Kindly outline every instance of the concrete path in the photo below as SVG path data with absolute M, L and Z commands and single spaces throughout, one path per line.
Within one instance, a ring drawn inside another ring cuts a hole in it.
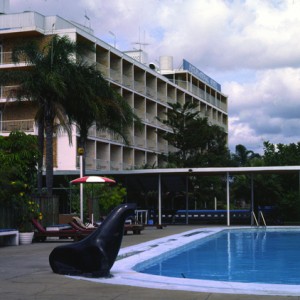
M 55 246 L 65 244 L 66 241 L 50 241 L 42 243 L 35 243 L 31 245 L 27 245 L 0 247 L 0 297 L 4 300 L 25 300 L 29 299 L 48 300 L 54 299 L 57 300 L 79 299 L 86 300 L 92 299 L 123 300 L 171 299 L 170 300 L 182 299 L 205 300 L 235 300 L 239 299 L 244 300 L 271 299 L 269 300 L 290 299 L 300 299 L 300 297 L 269 296 L 236 295 L 220 294 L 200 293 L 180 291 L 168 291 L 126 286 L 95 283 L 83 280 L 76 280 L 60 275 L 54 274 L 49 265 L 48 258 L 50 253 Z M 182 226 L 167 226 L 162 229 L 150 228 L 146 228 L 141 235 L 128 235 L 123 237 L 122 247 L 126 247 L 162 237 L 198 228 L 195 226 Z

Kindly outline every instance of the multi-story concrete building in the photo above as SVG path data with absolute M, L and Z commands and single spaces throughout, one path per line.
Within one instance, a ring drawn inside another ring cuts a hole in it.
M 190 101 L 196 103 L 201 115 L 208 118 L 209 122 L 222 126 L 227 133 L 228 129 L 227 96 L 222 93 L 220 85 L 184 59 L 181 69 L 173 69 L 171 56 L 160 57 L 160 65 L 156 66 L 146 61 L 143 50 L 122 52 L 94 36 L 92 29 L 56 16 L 44 16 L 36 12 L 25 12 L 17 14 L 0 14 L 0 68 L 6 70 L 25 67 L 25 63 L 13 64 L 11 58 L 12 50 L 18 39 L 38 39 L 41 43 L 50 36 L 56 34 L 61 36 L 65 35 L 79 43 L 89 43 L 95 50 L 87 55 L 86 59 L 97 66 L 109 83 L 131 106 L 142 121 L 142 130 L 137 130 L 134 123 L 128 133 L 129 145 L 125 145 L 124 141 L 112 133 L 106 130 L 97 131 L 95 127 L 90 127 L 86 153 L 86 169 L 96 173 L 98 171 L 111 171 L 141 168 L 147 165 L 158 167 L 164 166 L 159 155 L 173 150 L 163 138 L 163 133 L 170 130 L 156 118 L 164 119 L 166 112 L 170 109 L 169 102 L 179 102 L 183 104 Z M 29 134 L 37 134 L 37 130 L 34 120 L 36 109 L 30 101 L 21 103 L 11 100 L 7 102 L 7 95 L 16 87 L 10 86 L 1 86 L 0 103 L 0 135 L 7 135 L 13 130 L 22 130 Z M 58 132 L 54 139 L 54 160 L 55 172 L 61 174 L 77 171 L 79 167 L 76 141 L 77 133 L 74 125 L 73 134 L 73 142 L 70 146 L 67 135 Z

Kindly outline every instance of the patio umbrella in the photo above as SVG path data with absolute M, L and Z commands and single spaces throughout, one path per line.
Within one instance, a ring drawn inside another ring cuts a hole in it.
M 70 183 L 72 184 L 76 184 L 93 183 L 116 184 L 115 180 L 106 177 L 98 176 L 83 176 L 85 177 L 80 177 L 71 181 Z M 80 201 L 80 216 L 83 216 L 83 199 L 81 194 Z M 92 224 L 93 222 L 93 213 L 92 215 Z
M 82 177 L 75 179 L 71 181 L 71 184 L 90 183 L 105 183 L 114 184 L 116 183 L 115 180 L 106 177 L 96 176 L 85 176 L 83 177 Z

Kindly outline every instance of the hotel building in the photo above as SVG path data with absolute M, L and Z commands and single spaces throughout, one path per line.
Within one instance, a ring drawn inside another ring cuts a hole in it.
M 164 163 L 159 156 L 174 150 L 163 138 L 163 134 L 171 129 L 158 121 L 157 116 L 161 119 L 167 118 L 165 114 L 171 107 L 167 104 L 178 102 L 182 104 L 189 102 L 195 102 L 202 117 L 207 117 L 210 123 L 218 125 L 228 132 L 227 96 L 222 93 L 220 85 L 186 60 L 182 61 L 182 66 L 178 69 L 173 69 L 173 58 L 169 56 L 163 56 L 159 58 L 159 67 L 147 61 L 145 52 L 141 50 L 122 52 L 93 35 L 93 31 L 85 26 L 69 21 L 57 16 L 44 16 L 36 12 L 25 12 L 14 14 L 0 14 L 0 68 L 4 70 L 26 67 L 25 62 L 21 62 L 17 65 L 13 64 L 11 58 L 12 50 L 18 40 L 38 40 L 43 44 L 51 35 L 67 36 L 78 43 L 88 43 L 95 49 L 86 55 L 86 59 L 99 69 L 112 88 L 116 90 L 130 105 L 142 121 L 142 129 L 137 129 L 134 123 L 128 133 L 129 145 L 125 144 L 122 138 L 107 130 L 96 130 L 96 126 L 90 127 L 86 151 L 86 170 L 94 174 L 106 172 L 146 168 L 146 166 L 155 167 L 163 167 Z M 8 95 L 14 90 L 16 86 L 1 86 L 0 95 L 0 134 L 4 136 L 15 130 L 20 130 L 33 135 L 37 135 L 37 128 L 34 120 L 36 109 L 32 102 L 18 102 L 11 99 L 7 101 Z M 74 125 L 72 136 L 73 142 L 70 146 L 67 134 L 58 131 L 54 137 L 54 174 L 78 174 L 79 164 L 77 149 L 77 140 L 78 134 Z

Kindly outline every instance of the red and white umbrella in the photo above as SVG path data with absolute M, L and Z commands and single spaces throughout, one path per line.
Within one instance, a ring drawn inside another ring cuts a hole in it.
M 90 183 L 103 183 L 114 184 L 116 183 L 115 180 L 106 177 L 96 176 L 85 176 L 83 177 L 82 177 L 75 179 L 71 181 L 71 184 Z
M 82 184 L 89 183 L 93 184 L 98 183 L 102 184 L 103 183 L 110 184 L 114 184 L 116 183 L 115 180 L 106 177 L 98 176 L 83 176 L 85 177 L 80 177 L 71 181 L 70 183 L 73 184 Z M 83 219 L 83 192 L 81 192 L 80 195 L 80 214 L 82 221 Z M 92 214 L 92 225 L 93 223 L 93 212 Z M 82 190 L 82 185 L 81 188 Z

